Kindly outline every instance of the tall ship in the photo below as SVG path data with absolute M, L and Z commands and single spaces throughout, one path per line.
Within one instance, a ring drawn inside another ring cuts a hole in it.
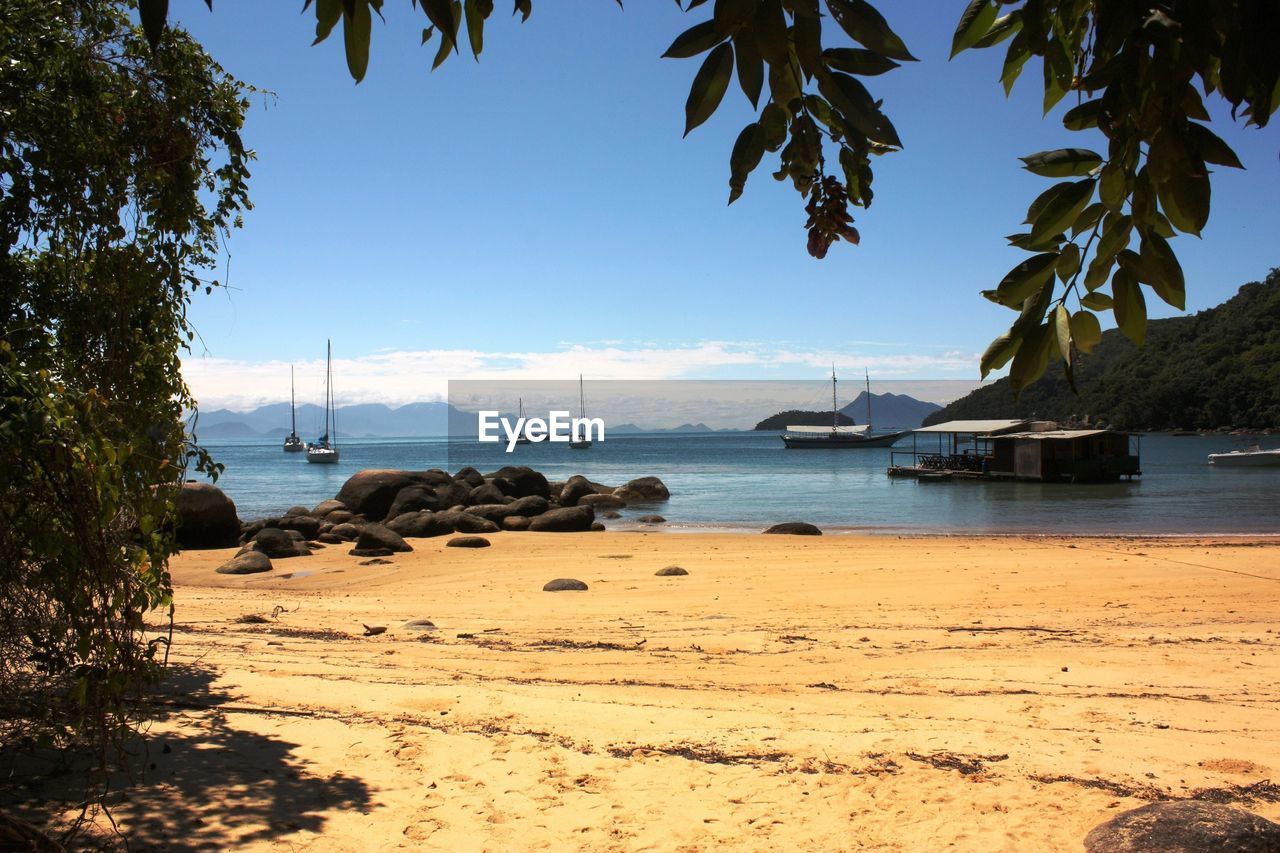
M 860 425 L 840 425 L 837 398 L 837 379 L 833 364 L 832 375 L 832 425 L 828 427 L 820 426 L 788 425 L 781 438 L 787 449 L 840 449 L 889 447 L 903 437 L 910 434 L 911 430 L 877 434 L 873 433 L 871 418 L 871 396 L 868 372 L 866 378 L 867 423 Z
M 336 417 L 333 405 L 331 350 L 331 341 L 327 341 L 325 393 L 325 422 L 323 434 L 313 443 L 309 443 L 306 448 L 306 458 L 309 463 L 336 464 L 339 460 L 339 452 L 337 444 Z
M 284 452 L 304 452 L 305 446 L 302 440 L 298 435 L 296 429 L 296 406 L 294 388 L 294 374 L 293 367 L 291 364 L 291 430 L 288 436 L 284 439 L 283 446 Z
M 568 446 L 572 449 L 590 449 L 592 446 L 592 440 L 585 435 L 581 438 L 577 439 L 572 436 Z M 584 423 L 586 419 L 585 410 L 585 398 L 583 388 L 583 379 L 581 373 L 579 378 L 580 392 L 580 418 Z

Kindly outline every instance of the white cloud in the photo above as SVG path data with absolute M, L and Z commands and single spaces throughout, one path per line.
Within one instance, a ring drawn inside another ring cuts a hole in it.
M 686 345 L 649 343 L 626 345 L 620 342 L 568 345 L 552 351 L 513 352 L 448 349 L 376 352 L 354 358 L 334 358 L 335 396 L 340 405 L 381 402 L 392 406 L 446 398 L 449 380 L 514 380 L 569 379 L 582 373 L 592 380 L 618 380 L 822 378 L 835 363 L 837 372 L 854 380 L 867 368 L 875 381 L 914 379 L 974 379 L 978 355 L 951 350 L 931 353 L 887 353 L 884 346 L 858 341 L 853 352 L 807 349 L 790 344 L 712 341 Z M 289 399 L 290 363 L 278 361 L 254 362 L 190 355 L 183 362 L 184 377 L 202 408 L 244 410 Z M 294 364 L 298 402 L 318 402 L 323 396 L 324 360 L 318 359 Z

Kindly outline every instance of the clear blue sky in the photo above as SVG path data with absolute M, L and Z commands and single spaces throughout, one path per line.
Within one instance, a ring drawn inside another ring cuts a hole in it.
M 541 377 L 820 378 L 833 358 L 848 372 L 869 364 L 873 378 L 977 378 L 977 356 L 1014 316 L 978 296 L 1024 256 L 1003 243 L 1047 181 L 1020 170 L 1017 156 L 1069 144 L 1101 147 L 1098 138 L 1063 131 L 1056 114 L 1041 120 L 1038 59 L 1008 101 L 997 81 L 1003 48 L 946 58 L 962 0 L 887 0 L 878 4 L 921 61 L 868 82 L 899 130 L 906 150 L 876 160 L 875 204 L 857 216 L 862 245 L 837 244 L 824 262 L 806 255 L 801 197 L 772 179 L 769 154 L 738 202 L 726 208 L 729 151 L 752 110 L 735 85 L 711 120 L 682 140 L 684 102 L 699 61 L 658 58 L 676 34 L 711 15 L 707 5 L 685 15 L 670 0 L 634 0 L 621 12 L 611 0 L 538 0 L 528 24 L 506 16 L 506 2 L 491 17 L 480 64 L 465 52 L 431 73 L 434 46 L 417 46 L 426 17 L 403 0 L 385 3 L 386 25 L 375 19 L 369 75 L 358 87 L 347 76 L 340 32 L 312 48 L 313 16 L 294 1 L 217 0 L 211 14 L 200 0 L 174 0 L 171 11 L 233 75 L 275 94 L 254 97 L 245 139 L 259 154 L 250 188 L 256 207 L 229 242 L 231 292 L 197 297 L 191 315 L 205 342 L 187 361 L 187 375 L 203 405 L 246 405 L 287 396 L 287 363 L 299 363 L 299 394 L 317 384 L 325 337 L 333 337 L 344 402 L 423 399 L 442 392 L 441 378 L 477 378 L 510 369 Z M 1212 217 L 1202 240 L 1182 236 L 1173 243 L 1188 273 L 1188 311 L 1215 305 L 1280 262 L 1280 132 L 1233 126 L 1218 128 L 1249 168 L 1215 173 Z M 1154 317 L 1173 314 L 1149 295 Z

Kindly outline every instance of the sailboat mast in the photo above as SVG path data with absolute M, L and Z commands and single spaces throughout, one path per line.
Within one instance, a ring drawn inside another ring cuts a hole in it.
M 832 396 L 833 402 L 832 406 L 833 416 L 833 433 L 838 431 L 837 387 L 837 381 L 833 362 L 832 369 Z
M 864 367 L 864 372 L 866 379 L 866 392 L 867 420 L 868 430 L 870 430 L 872 421 L 871 408 L 871 395 L 869 381 L 869 370 Z
M 291 435 L 296 435 L 296 406 L 294 386 L 294 369 L 292 364 L 291 367 Z
M 585 419 L 585 398 L 583 388 L 583 378 L 580 373 L 580 418 Z

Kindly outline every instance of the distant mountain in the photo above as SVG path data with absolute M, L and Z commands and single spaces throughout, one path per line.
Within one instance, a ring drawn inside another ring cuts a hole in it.
M 936 403 L 921 401 L 906 395 L 887 393 L 871 395 L 871 419 L 874 427 L 895 430 L 914 429 L 921 426 L 926 417 L 943 408 Z M 841 408 L 840 412 L 852 418 L 856 422 L 865 423 L 867 412 L 867 392 L 863 391 L 849 404 Z
M 337 407 L 336 411 L 337 437 L 412 437 L 445 436 L 451 431 L 475 431 L 475 415 L 462 412 L 443 402 L 421 402 L 394 408 L 381 404 L 363 404 Z M 290 412 L 288 403 L 276 403 L 263 406 L 248 412 L 236 412 L 224 409 L 200 411 L 194 431 L 201 438 L 276 436 L 287 434 L 290 422 Z M 304 404 L 297 407 L 296 419 L 298 432 L 305 439 L 313 437 L 323 430 L 324 409 L 313 404 Z
M 755 425 L 754 430 L 769 431 L 785 430 L 789 426 L 831 426 L 833 421 L 832 413 L 827 411 L 790 410 L 773 415 L 761 421 Z M 846 426 L 853 425 L 854 421 L 846 415 L 838 414 L 836 420 L 839 425 Z
M 1090 354 L 1077 357 L 1074 378 L 1079 394 L 1073 393 L 1058 367 L 1050 366 L 1045 377 L 1024 390 L 1016 401 L 1007 378 L 1000 379 L 948 405 L 930 418 L 930 423 L 956 419 L 1035 418 L 1066 422 L 1106 423 L 1122 429 L 1272 429 L 1280 427 L 1280 268 L 1273 269 L 1264 282 L 1247 284 L 1223 304 L 1192 315 L 1149 321 L 1144 346 L 1140 350 L 1117 330 L 1108 330 Z
M 607 434 L 665 433 L 704 433 L 734 431 L 735 430 L 715 430 L 700 421 L 696 424 L 685 424 L 672 428 L 649 428 L 641 427 L 633 423 L 626 423 L 613 426 L 607 426 Z

